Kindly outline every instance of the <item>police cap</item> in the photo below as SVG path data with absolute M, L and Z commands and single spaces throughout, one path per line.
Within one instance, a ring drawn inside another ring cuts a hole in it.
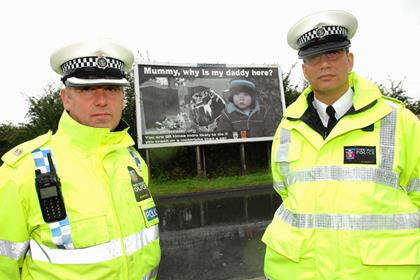
M 53 70 L 62 76 L 61 79 L 65 85 L 76 87 L 80 86 L 99 85 L 113 85 L 128 86 L 129 84 L 126 78 L 126 74 L 131 68 L 134 58 L 132 51 L 116 42 L 109 39 L 94 39 L 92 40 L 73 43 L 60 48 L 53 52 L 50 58 L 50 63 Z
M 350 46 L 350 39 L 355 35 L 358 24 L 357 19 L 351 14 L 344 11 L 336 10 L 327 10 L 308 15 L 297 22 L 289 31 L 287 35 L 287 39 L 288 43 L 293 49 L 298 50 L 299 57 L 302 58 L 340 49 L 348 49 Z

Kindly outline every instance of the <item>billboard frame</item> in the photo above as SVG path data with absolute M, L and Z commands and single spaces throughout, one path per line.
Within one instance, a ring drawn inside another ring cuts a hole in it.
M 244 138 L 227 139 L 222 136 L 221 137 L 225 139 L 195 140 L 197 141 L 191 140 L 175 142 L 170 142 L 171 140 L 162 139 L 157 143 L 144 143 L 143 138 L 147 136 L 145 133 L 146 130 L 144 110 L 144 98 L 142 98 L 139 67 L 159 67 L 169 69 L 167 72 L 172 68 L 187 69 L 187 68 L 194 69 L 247 69 L 251 70 L 256 69 L 266 69 L 273 68 L 277 70 L 278 75 L 273 75 L 272 79 L 278 79 L 278 89 L 280 96 L 280 102 L 281 114 L 285 111 L 285 98 L 284 94 L 281 67 L 277 64 L 261 64 L 257 65 L 253 64 L 216 64 L 194 63 L 172 63 L 152 62 L 136 61 L 134 68 L 134 80 L 136 107 L 137 135 L 137 146 L 141 149 L 169 147 L 186 146 L 193 146 L 219 144 L 256 142 L 265 141 L 271 141 L 273 136 L 254 137 Z M 210 133 L 218 133 L 216 132 L 198 132 L 191 134 L 193 135 L 198 134 L 198 139 L 203 139 L 200 135 L 204 135 L 204 137 Z M 225 79 L 240 78 L 240 76 L 230 76 L 228 77 L 222 77 Z M 206 79 L 218 79 L 215 77 L 211 76 Z M 279 123 L 281 119 L 281 115 L 279 117 Z M 155 77 L 161 77 L 156 74 Z M 181 78 L 185 76 L 177 76 Z M 161 134 L 164 135 L 171 135 L 169 134 Z M 207 78 L 199 77 L 205 79 Z

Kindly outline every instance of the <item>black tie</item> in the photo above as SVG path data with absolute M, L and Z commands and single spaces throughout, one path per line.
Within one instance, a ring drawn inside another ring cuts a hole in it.
M 329 118 L 327 128 L 327 134 L 329 134 L 335 125 L 336 125 L 337 121 L 335 117 L 335 111 L 334 107 L 330 105 L 326 109 L 326 113 L 328 114 Z

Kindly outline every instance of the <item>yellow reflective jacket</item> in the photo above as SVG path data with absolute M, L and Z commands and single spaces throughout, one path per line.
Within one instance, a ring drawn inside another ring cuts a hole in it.
M 112 132 L 105 128 L 93 128 L 78 124 L 65 111 L 60 120 L 58 131 L 53 135 L 48 133 L 16 147 L 2 157 L 4 163 L 0 169 L 0 279 L 20 279 L 19 268 L 21 268 L 21 279 L 155 279 L 160 258 L 158 223 L 154 201 L 150 195 L 136 196 L 135 187 L 142 188 L 144 195 L 148 190 L 148 168 L 137 152 L 130 148 L 134 143 L 126 128 L 120 131 Z M 46 223 L 43 218 L 35 186 L 35 164 L 33 152 L 40 148 L 50 150 L 61 185 L 67 216 L 68 224 Z M 132 184 L 133 178 L 143 184 Z
M 311 88 L 306 89 L 294 104 L 288 107 L 273 139 L 272 154 L 272 171 L 275 190 L 281 195 L 283 202 L 276 212 L 262 239 L 267 246 L 264 268 L 266 276 L 271 280 L 284 279 L 292 280 L 319 279 L 360 279 L 373 280 L 400 279 L 409 280 L 420 279 L 420 151 L 418 143 L 420 136 L 420 125 L 418 119 L 397 101 L 383 96 L 376 85 L 351 73 L 349 77 L 350 86 L 354 89 L 353 107 L 337 124 L 325 139 L 302 120 L 302 116 L 308 107 L 307 96 L 312 92 Z

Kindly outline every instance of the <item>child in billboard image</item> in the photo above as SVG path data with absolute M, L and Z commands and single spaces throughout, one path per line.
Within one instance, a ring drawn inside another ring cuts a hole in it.
M 251 81 L 247 80 L 236 79 L 231 81 L 228 91 L 228 103 L 218 119 L 217 131 L 222 132 L 229 132 L 238 131 L 241 138 L 252 137 L 274 136 L 275 128 L 276 123 L 274 119 L 273 112 L 259 102 L 258 96 L 255 84 Z

